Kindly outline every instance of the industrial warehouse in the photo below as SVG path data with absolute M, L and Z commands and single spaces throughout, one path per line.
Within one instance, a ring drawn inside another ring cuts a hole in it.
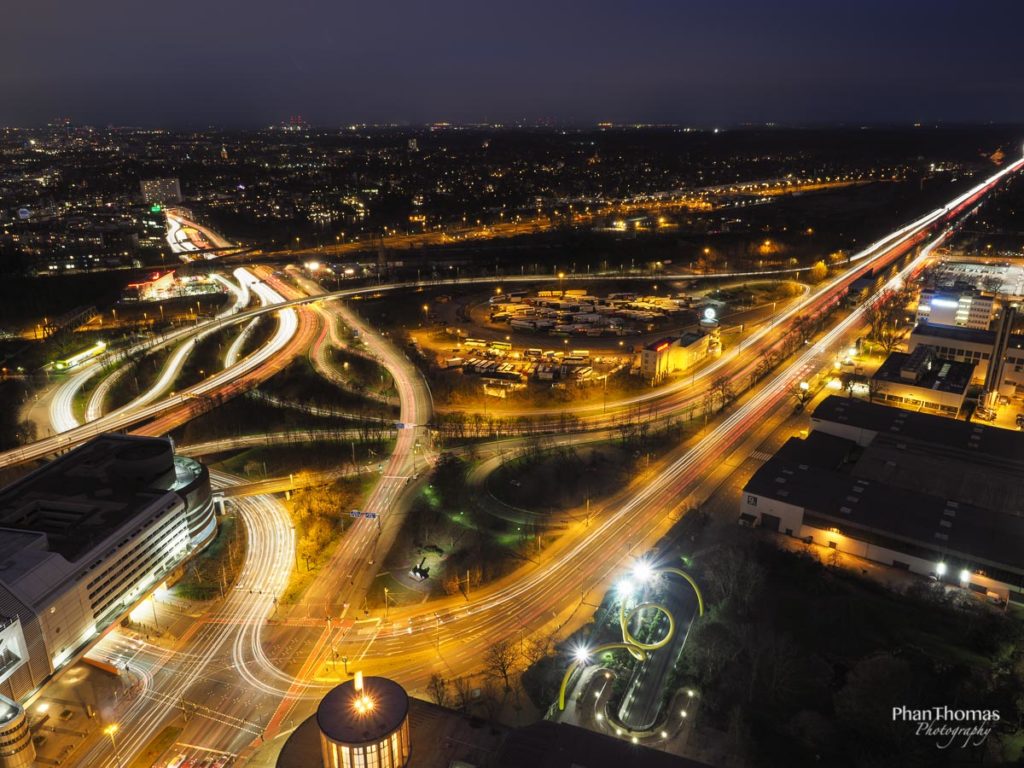
M 806 438 L 792 438 L 747 481 L 740 504 L 740 522 L 958 585 L 1000 601 L 1024 602 L 1024 438 L 1015 432 L 830 395 L 818 407 L 811 418 L 812 430 Z
M 51 462 L 0 491 L 0 694 L 14 700 L 23 700 L 79 654 L 173 572 L 183 560 L 211 541 L 217 529 L 208 471 L 201 463 L 175 455 L 169 439 L 104 434 Z

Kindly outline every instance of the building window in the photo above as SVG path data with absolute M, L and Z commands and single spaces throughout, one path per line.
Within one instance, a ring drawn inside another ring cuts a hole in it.
M 757 497 L 753 495 L 747 495 L 747 505 L 752 506 L 757 506 Z

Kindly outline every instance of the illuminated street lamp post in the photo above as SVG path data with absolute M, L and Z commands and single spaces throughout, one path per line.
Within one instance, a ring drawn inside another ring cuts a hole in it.
M 103 728 L 103 733 L 110 737 L 115 759 L 115 767 L 120 768 L 121 762 L 115 739 L 115 735 L 119 728 L 118 724 L 112 723 Z

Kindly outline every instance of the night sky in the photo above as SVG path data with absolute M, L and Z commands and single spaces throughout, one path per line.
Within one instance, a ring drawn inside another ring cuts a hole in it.
M 0 125 L 28 126 L 65 116 L 82 123 L 179 127 L 212 125 L 255 128 L 299 114 L 312 124 L 335 125 L 359 122 L 502 121 L 589 123 L 599 120 L 691 123 L 704 126 L 745 122 L 1024 121 L 1024 58 L 1020 51 L 1024 5 L 1022 0 L 638 0 L 624 1 L 366 0 L 179 0 L 170 3 L 141 0 L 9 0 L 0 14 Z

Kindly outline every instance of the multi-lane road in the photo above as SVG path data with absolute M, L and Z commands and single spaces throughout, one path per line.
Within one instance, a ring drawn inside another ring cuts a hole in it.
M 273 499 L 259 496 L 237 502 L 247 529 L 250 548 L 239 584 L 214 615 L 196 623 L 186 645 L 176 654 L 153 653 L 147 706 L 128 714 L 120 751 L 140 749 L 174 714 L 175 703 L 200 691 L 249 690 L 267 705 L 254 719 L 252 707 L 217 707 L 218 717 L 198 717 L 181 740 L 201 748 L 237 753 L 253 742 L 253 730 L 288 728 L 288 719 L 303 713 L 331 680 L 322 673 L 337 650 L 369 673 L 390 675 L 416 690 L 433 670 L 457 675 L 480 667 L 480 648 L 498 639 L 555 627 L 594 589 L 607 583 L 626 558 L 656 540 L 705 474 L 743 443 L 744 437 L 787 402 L 792 386 L 830 363 L 835 349 L 863 326 L 862 309 L 855 310 L 746 395 L 705 434 L 668 457 L 644 483 L 623 490 L 588 527 L 580 526 L 556 541 L 533 563 L 499 581 L 474 590 L 468 599 L 460 595 L 412 607 L 390 609 L 387 615 L 353 616 L 350 608 L 375 575 L 376 563 L 396 533 L 401 496 L 412 484 L 418 450 L 430 450 L 421 427 L 430 421 L 432 402 L 424 381 L 408 358 L 344 304 L 323 302 L 367 292 L 365 288 L 320 295 L 318 286 L 300 283 L 312 296 L 301 296 L 267 272 L 256 270 L 254 280 L 279 293 L 279 302 L 214 321 L 220 327 L 270 311 L 278 312 L 278 332 L 265 346 L 183 393 L 133 408 L 129 414 L 112 413 L 60 436 L 0 455 L 0 465 L 45 455 L 107 429 L 123 428 L 151 419 L 140 431 L 159 435 L 188 418 L 196 395 L 229 395 L 252 383 L 246 379 L 269 374 L 315 342 L 319 313 L 330 311 L 359 332 L 371 353 L 390 371 L 398 390 L 402 424 L 394 451 L 365 508 L 378 513 L 377 521 L 358 520 L 310 589 L 306 602 L 319 607 L 314 626 L 278 627 L 271 638 L 265 629 L 294 560 L 294 537 L 285 512 Z M 869 269 L 885 269 L 918 246 L 924 246 L 901 272 L 903 278 L 919 267 L 943 236 L 942 232 L 1023 161 L 1017 162 L 942 207 L 876 242 L 853 257 L 854 268 L 818 287 L 747 341 L 750 356 L 776 342 L 784 327 L 798 316 L 821 310 L 841 298 L 850 282 Z M 614 404 L 629 409 L 659 398 L 659 408 L 679 409 L 694 393 L 681 385 Z M 703 374 L 741 375 L 752 362 L 737 353 Z M 280 649 L 302 647 L 304 662 L 298 669 Z M 420 287 L 418 282 L 374 287 L 378 291 Z M 82 765 L 104 764 L 101 748 L 98 752 Z M 537 275 L 501 280 L 535 282 Z

